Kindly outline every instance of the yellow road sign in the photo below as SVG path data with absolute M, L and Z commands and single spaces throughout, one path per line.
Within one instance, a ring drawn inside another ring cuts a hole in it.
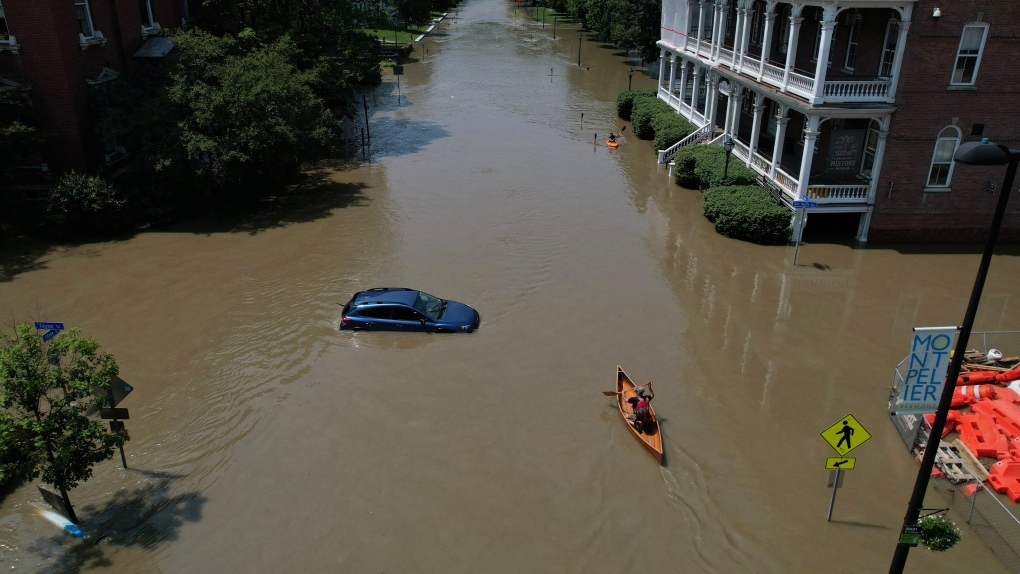
M 870 433 L 854 418 L 851 413 L 840 419 L 834 424 L 821 433 L 822 438 L 835 450 L 838 455 L 844 456 L 871 438 Z
M 836 458 L 827 458 L 825 468 L 832 470 L 847 470 L 854 469 L 855 465 L 855 458 L 834 457 Z

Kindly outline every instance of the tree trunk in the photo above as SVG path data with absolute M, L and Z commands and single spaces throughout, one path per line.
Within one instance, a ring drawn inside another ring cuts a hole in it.
M 73 523 L 77 525 L 79 523 L 68 495 L 64 488 L 60 488 L 61 494 L 68 517 Z

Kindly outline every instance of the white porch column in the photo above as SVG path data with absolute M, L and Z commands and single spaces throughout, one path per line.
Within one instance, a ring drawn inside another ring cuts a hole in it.
M 685 16 L 683 21 L 686 28 L 682 33 L 684 41 L 682 46 L 679 47 L 682 49 L 686 49 L 688 45 L 691 20 L 691 16 L 693 11 L 693 5 L 697 0 L 687 0 L 685 11 Z
M 665 62 L 665 55 L 666 51 L 663 47 L 660 51 L 660 59 L 659 57 L 660 64 L 659 73 L 657 79 L 657 85 L 658 89 L 662 89 L 662 80 L 664 76 Z
M 772 161 L 769 174 L 770 178 L 775 179 L 778 167 L 780 166 L 784 149 L 786 128 L 790 118 L 786 115 L 788 112 L 788 107 L 780 105 L 777 114 L 777 127 Z
M 858 232 L 857 230 L 856 240 L 862 243 L 866 243 L 868 238 L 867 237 L 874 208 L 873 206 L 869 206 L 866 212 L 862 214 L 859 223 Z
M 733 42 L 730 61 L 731 68 L 738 69 L 738 65 L 740 57 L 741 36 L 744 30 L 744 22 L 746 11 L 739 1 L 736 8 L 736 18 L 734 23 Z
M 771 50 L 771 46 L 773 39 L 774 23 L 777 15 L 771 11 L 771 8 L 766 8 L 770 10 L 766 15 L 766 20 L 764 29 L 761 60 L 762 64 L 757 75 L 757 80 L 761 82 L 764 72 L 765 66 L 769 58 Z
M 686 60 L 681 59 L 681 89 L 680 100 L 681 108 L 682 110 L 685 104 L 686 94 L 688 82 L 688 65 Z
M 794 16 L 789 17 L 791 21 L 790 32 L 787 48 L 787 56 L 783 80 L 782 89 L 785 93 L 789 82 L 789 77 L 795 64 L 797 51 L 797 47 L 801 24 L 804 17 Z
M 756 151 L 760 135 L 761 124 L 764 110 L 766 106 L 762 102 L 763 98 L 761 94 L 756 94 L 756 102 L 753 107 L 754 113 L 752 126 L 751 139 L 749 143 L 750 152 L 747 164 L 749 168 L 752 162 L 751 159 Z
M 698 21 L 696 31 L 695 53 L 699 53 L 702 42 L 705 6 L 704 0 L 699 0 Z
M 716 110 L 718 99 L 718 91 L 719 77 L 713 74 L 709 74 L 706 79 L 706 98 L 705 113 L 707 124 L 710 128 L 710 132 L 714 133 L 715 127 Z
M 807 198 L 808 182 L 810 176 L 815 144 L 819 134 L 818 127 L 820 118 L 816 115 L 807 115 L 808 124 L 805 127 L 805 138 L 798 182 L 797 196 L 802 199 Z
M 810 103 L 815 104 L 823 103 L 824 95 L 824 87 L 827 71 L 829 58 L 833 36 L 833 32 L 836 22 L 828 19 L 829 13 L 828 6 L 825 11 L 826 13 L 826 19 L 820 23 L 821 27 L 821 34 L 819 52 L 815 71 L 813 95 Z M 835 18 L 834 9 L 831 17 Z
M 727 28 L 728 17 L 730 6 L 728 0 L 720 0 L 718 8 L 718 27 L 713 30 L 713 38 L 715 47 L 714 60 L 719 60 L 721 57 L 721 50 L 724 44 Z
M 901 21 L 899 24 L 899 31 L 897 39 L 896 51 L 894 58 L 891 74 L 891 78 L 888 95 L 888 101 L 893 103 L 901 71 L 907 35 L 910 25 L 910 21 Z
M 877 190 L 883 162 L 887 138 L 889 133 L 888 129 L 891 117 L 887 116 L 880 120 L 880 130 L 878 134 L 878 141 L 876 147 L 875 156 L 871 172 L 871 178 L 868 196 L 869 203 L 873 204 L 877 194 Z
M 740 53 L 737 63 L 738 69 L 742 69 L 745 56 L 748 50 L 751 26 L 755 12 L 753 9 L 745 8 L 742 24 L 743 24 L 741 36 Z
M 742 103 L 746 93 L 744 89 L 736 84 L 731 84 L 731 93 L 734 96 L 731 98 L 732 108 L 732 118 L 730 124 L 730 132 L 734 138 L 737 138 L 739 134 L 739 128 L 741 117 L 742 107 Z
M 674 97 L 675 80 L 677 57 L 675 53 L 671 53 L 670 62 L 670 72 L 668 84 L 668 91 L 670 98 Z
M 692 96 L 691 100 L 692 118 L 693 120 L 694 115 L 698 113 L 697 104 L 700 89 L 701 71 L 701 67 L 696 64 L 695 63 L 693 72 L 694 76 L 692 84 Z

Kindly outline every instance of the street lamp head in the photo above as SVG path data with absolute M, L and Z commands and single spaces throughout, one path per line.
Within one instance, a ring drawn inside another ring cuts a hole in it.
M 935 7 L 932 14 L 932 19 L 936 21 L 938 21 L 942 15 L 941 12 L 940 8 L 936 7 Z
M 734 147 L 735 147 L 735 143 L 731 137 L 727 137 L 727 139 L 724 143 L 723 146 L 727 155 L 731 154 Z
M 578 39 L 581 40 L 582 38 L 582 33 L 580 32 L 578 32 Z
M 1011 155 L 1008 149 L 1002 146 L 990 142 L 988 138 L 982 138 L 981 142 L 967 142 L 960 145 L 955 153 L 953 157 L 954 161 L 967 165 L 1004 165 L 1008 163 Z
M 633 76 L 634 72 L 632 68 L 628 68 L 628 72 L 627 72 L 629 77 Z

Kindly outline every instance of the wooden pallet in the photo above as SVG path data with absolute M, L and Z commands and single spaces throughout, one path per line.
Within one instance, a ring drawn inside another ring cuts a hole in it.
M 962 481 L 971 480 L 973 476 L 964 466 L 962 461 L 948 445 L 940 444 L 938 452 L 936 455 L 936 463 L 949 479 L 955 481 Z
M 982 482 L 987 480 L 989 475 L 987 471 L 978 459 L 960 439 L 955 439 L 952 444 L 959 457 L 966 466 L 972 472 L 976 479 Z

